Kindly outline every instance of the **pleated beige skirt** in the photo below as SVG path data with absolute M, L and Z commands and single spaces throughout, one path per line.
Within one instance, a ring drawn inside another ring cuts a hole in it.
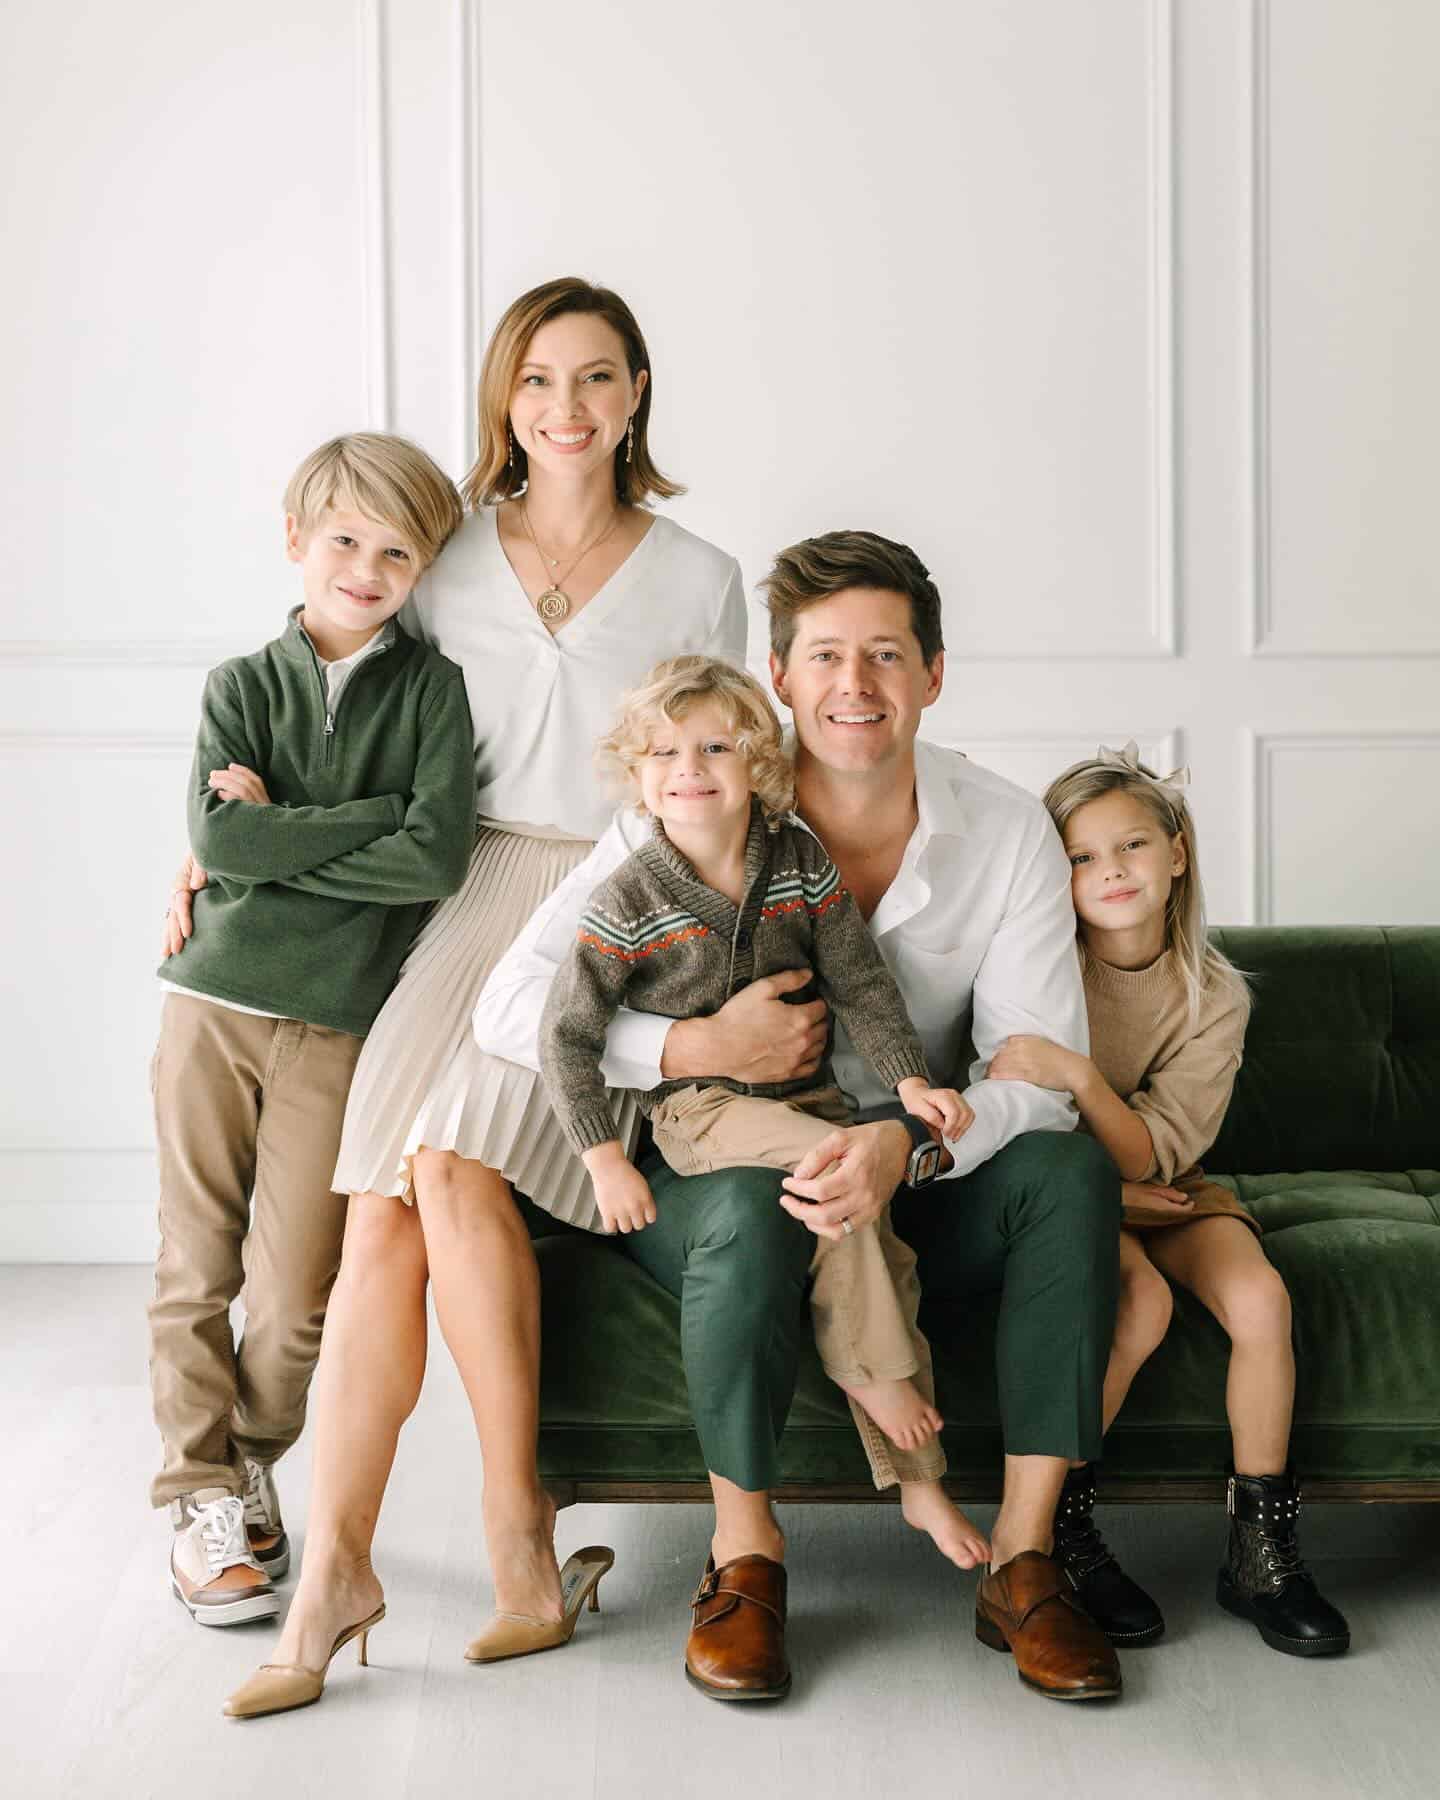
M 593 847 L 591 842 L 481 823 L 464 888 L 435 908 L 421 929 L 362 1051 L 351 1085 L 334 1184 L 341 1193 L 373 1192 L 413 1200 L 413 1158 L 421 1148 L 450 1151 L 503 1173 L 516 1189 L 558 1219 L 590 1229 L 602 1229 L 585 1166 L 569 1147 L 550 1107 L 540 1075 L 481 1051 L 472 1034 L 472 1010 L 489 973 L 540 904 Z M 640 1117 L 630 1092 L 610 1092 L 621 1141 L 633 1146 Z

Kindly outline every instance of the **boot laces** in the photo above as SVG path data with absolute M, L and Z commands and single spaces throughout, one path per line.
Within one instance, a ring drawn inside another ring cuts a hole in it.
M 1094 1485 L 1064 1496 L 1056 1522 L 1055 1536 L 1057 1554 L 1063 1565 L 1076 1579 L 1084 1579 L 1105 1566 L 1115 1564 L 1116 1560 L 1094 1520 L 1091 1510 L 1096 1498 Z
M 1292 1524 L 1275 1527 L 1258 1527 L 1258 1535 L 1267 1571 L 1274 1586 L 1278 1589 L 1289 1579 L 1296 1576 L 1310 1579 L 1310 1573 L 1300 1554 L 1296 1533 Z

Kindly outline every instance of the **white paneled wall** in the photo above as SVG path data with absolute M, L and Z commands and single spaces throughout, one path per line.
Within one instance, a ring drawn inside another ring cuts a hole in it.
M 1095 744 L 1135 737 L 1164 767 L 1190 761 L 1213 915 L 1222 920 L 1407 922 L 1439 919 L 1440 583 L 1428 525 L 1440 398 L 1440 243 L 1429 222 L 1440 180 L 1440 10 L 1423 0 L 903 0 L 703 9 L 626 0 L 552 0 L 542 8 L 462 0 L 261 0 L 226 14 L 169 1 L 76 11 L 11 0 L 0 85 L 8 244 L 19 251 L 0 303 L 11 429 L 3 443 L 4 611 L 0 627 L 0 771 L 6 797 L 6 1033 L 0 1108 L 0 1257 L 145 1257 L 151 1244 L 146 1068 L 157 1008 L 152 973 L 166 886 L 180 851 L 186 749 L 204 668 L 273 634 L 291 594 L 279 536 L 279 491 L 298 456 L 338 428 L 383 425 L 418 436 L 457 476 L 469 461 L 478 352 L 501 307 L 527 284 L 573 270 L 620 287 L 641 315 L 656 360 L 656 451 L 690 489 L 675 516 L 738 554 L 753 586 L 777 546 L 836 525 L 867 525 L 915 544 L 946 594 L 949 673 L 929 730 L 1033 789 Z

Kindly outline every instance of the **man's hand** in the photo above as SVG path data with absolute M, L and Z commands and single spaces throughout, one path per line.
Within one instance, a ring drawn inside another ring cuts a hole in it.
M 162 955 L 166 958 L 180 953 L 193 933 L 192 894 L 207 885 L 208 879 L 207 873 L 195 860 L 192 854 L 187 854 L 172 883 L 172 889 L 165 919 L 165 930 Z
M 742 989 L 711 1017 L 675 1021 L 666 1035 L 660 1066 L 664 1079 L 703 1079 L 721 1075 L 748 1084 L 767 1084 L 790 1081 L 814 1074 L 820 1066 L 828 1036 L 827 1006 L 822 1000 L 787 1005 L 780 996 L 799 990 L 812 978 L 808 968 L 760 978 Z
M 785 1179 L 779 1205 L 817 1235 L 833 1239 L 846 1235 L 845 1222 L 854 1230 L 875 1221 L 902 1182 L 912 1149 L 908 1129 L 893 1119 L 839 1128 L 815 1146 Z
M 232 762 L 225 769 L 212 771 L 209 776 L 209 786 L 225 800 L 239 800 L 254 804 L 269 804 L 269 796 L 259 775 L 246 767 Z
M 975 1116 L 970 1105 L 958 1091 L 951 1088 L 932 1088 L 921 1077 L 911 1077 L 898 1084 L 897 1093 L 907 1112 L 939 1131 L 944 1140 L 953 1143 L 958 1141 L 974 1122 Z
M 1043 1088 L 1074 1093 L 1083 1083 L 1091 1065 L 1089 1059 L 1039 1036 L 1020 1035 L 1006 1038 L 989 1064 L 988 1075 L 990 1079 L 1024 1081 Z
M 611 1140 L 583 1152 L 583 1159 L 591 1176 L 595 1200 L 607 1233 L 631 1233 L 654 1223 L 657 1217 L 654 1199 L 647 1182 L 628 1160 L 618 1140 Z
M 1122 1198 L 1125 1204 L 1138 1207 L 1162 1208 L 1168 1207 L 1181 1211 L 1193 1209 L 1194 1202 L 1192 1197 L 1171 1186 L 1159 1183 L 1126 1181 L 1122 1183 Z

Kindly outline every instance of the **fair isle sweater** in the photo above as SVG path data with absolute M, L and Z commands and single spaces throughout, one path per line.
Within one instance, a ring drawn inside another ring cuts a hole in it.
M 753 801 L 745 861 L 745 888 L 741 906 L 705 884 L 656 821 L 650 838 L 594 891 L 581 918 L 575 942 L 551 986 L 540 1024 L 540 1062 L 553 1108 L 572 1147 L 579 1153 L 618 1136 L 600 1071 L 607 1027 L 620 1006 L 679 1020 L 713 1015 L 740 989 L 759 978 L 806 967 L 815 972 L 816 988 L 859 1051 L 891 1087 L 914 1075 L 929 1080 L 924 1055 L 900 992 L 856 904 L 818 840 L 792 818 L 771 833 Z M 827 1063 L 816 1075 L 786 1083 L 748 1084 L 715 1075 L 698 1084 L 777 1100 L 831 1081 Z M 664 1097 L 696 1082 L 675 1079 L 635 1096 L 647 1116 Z

